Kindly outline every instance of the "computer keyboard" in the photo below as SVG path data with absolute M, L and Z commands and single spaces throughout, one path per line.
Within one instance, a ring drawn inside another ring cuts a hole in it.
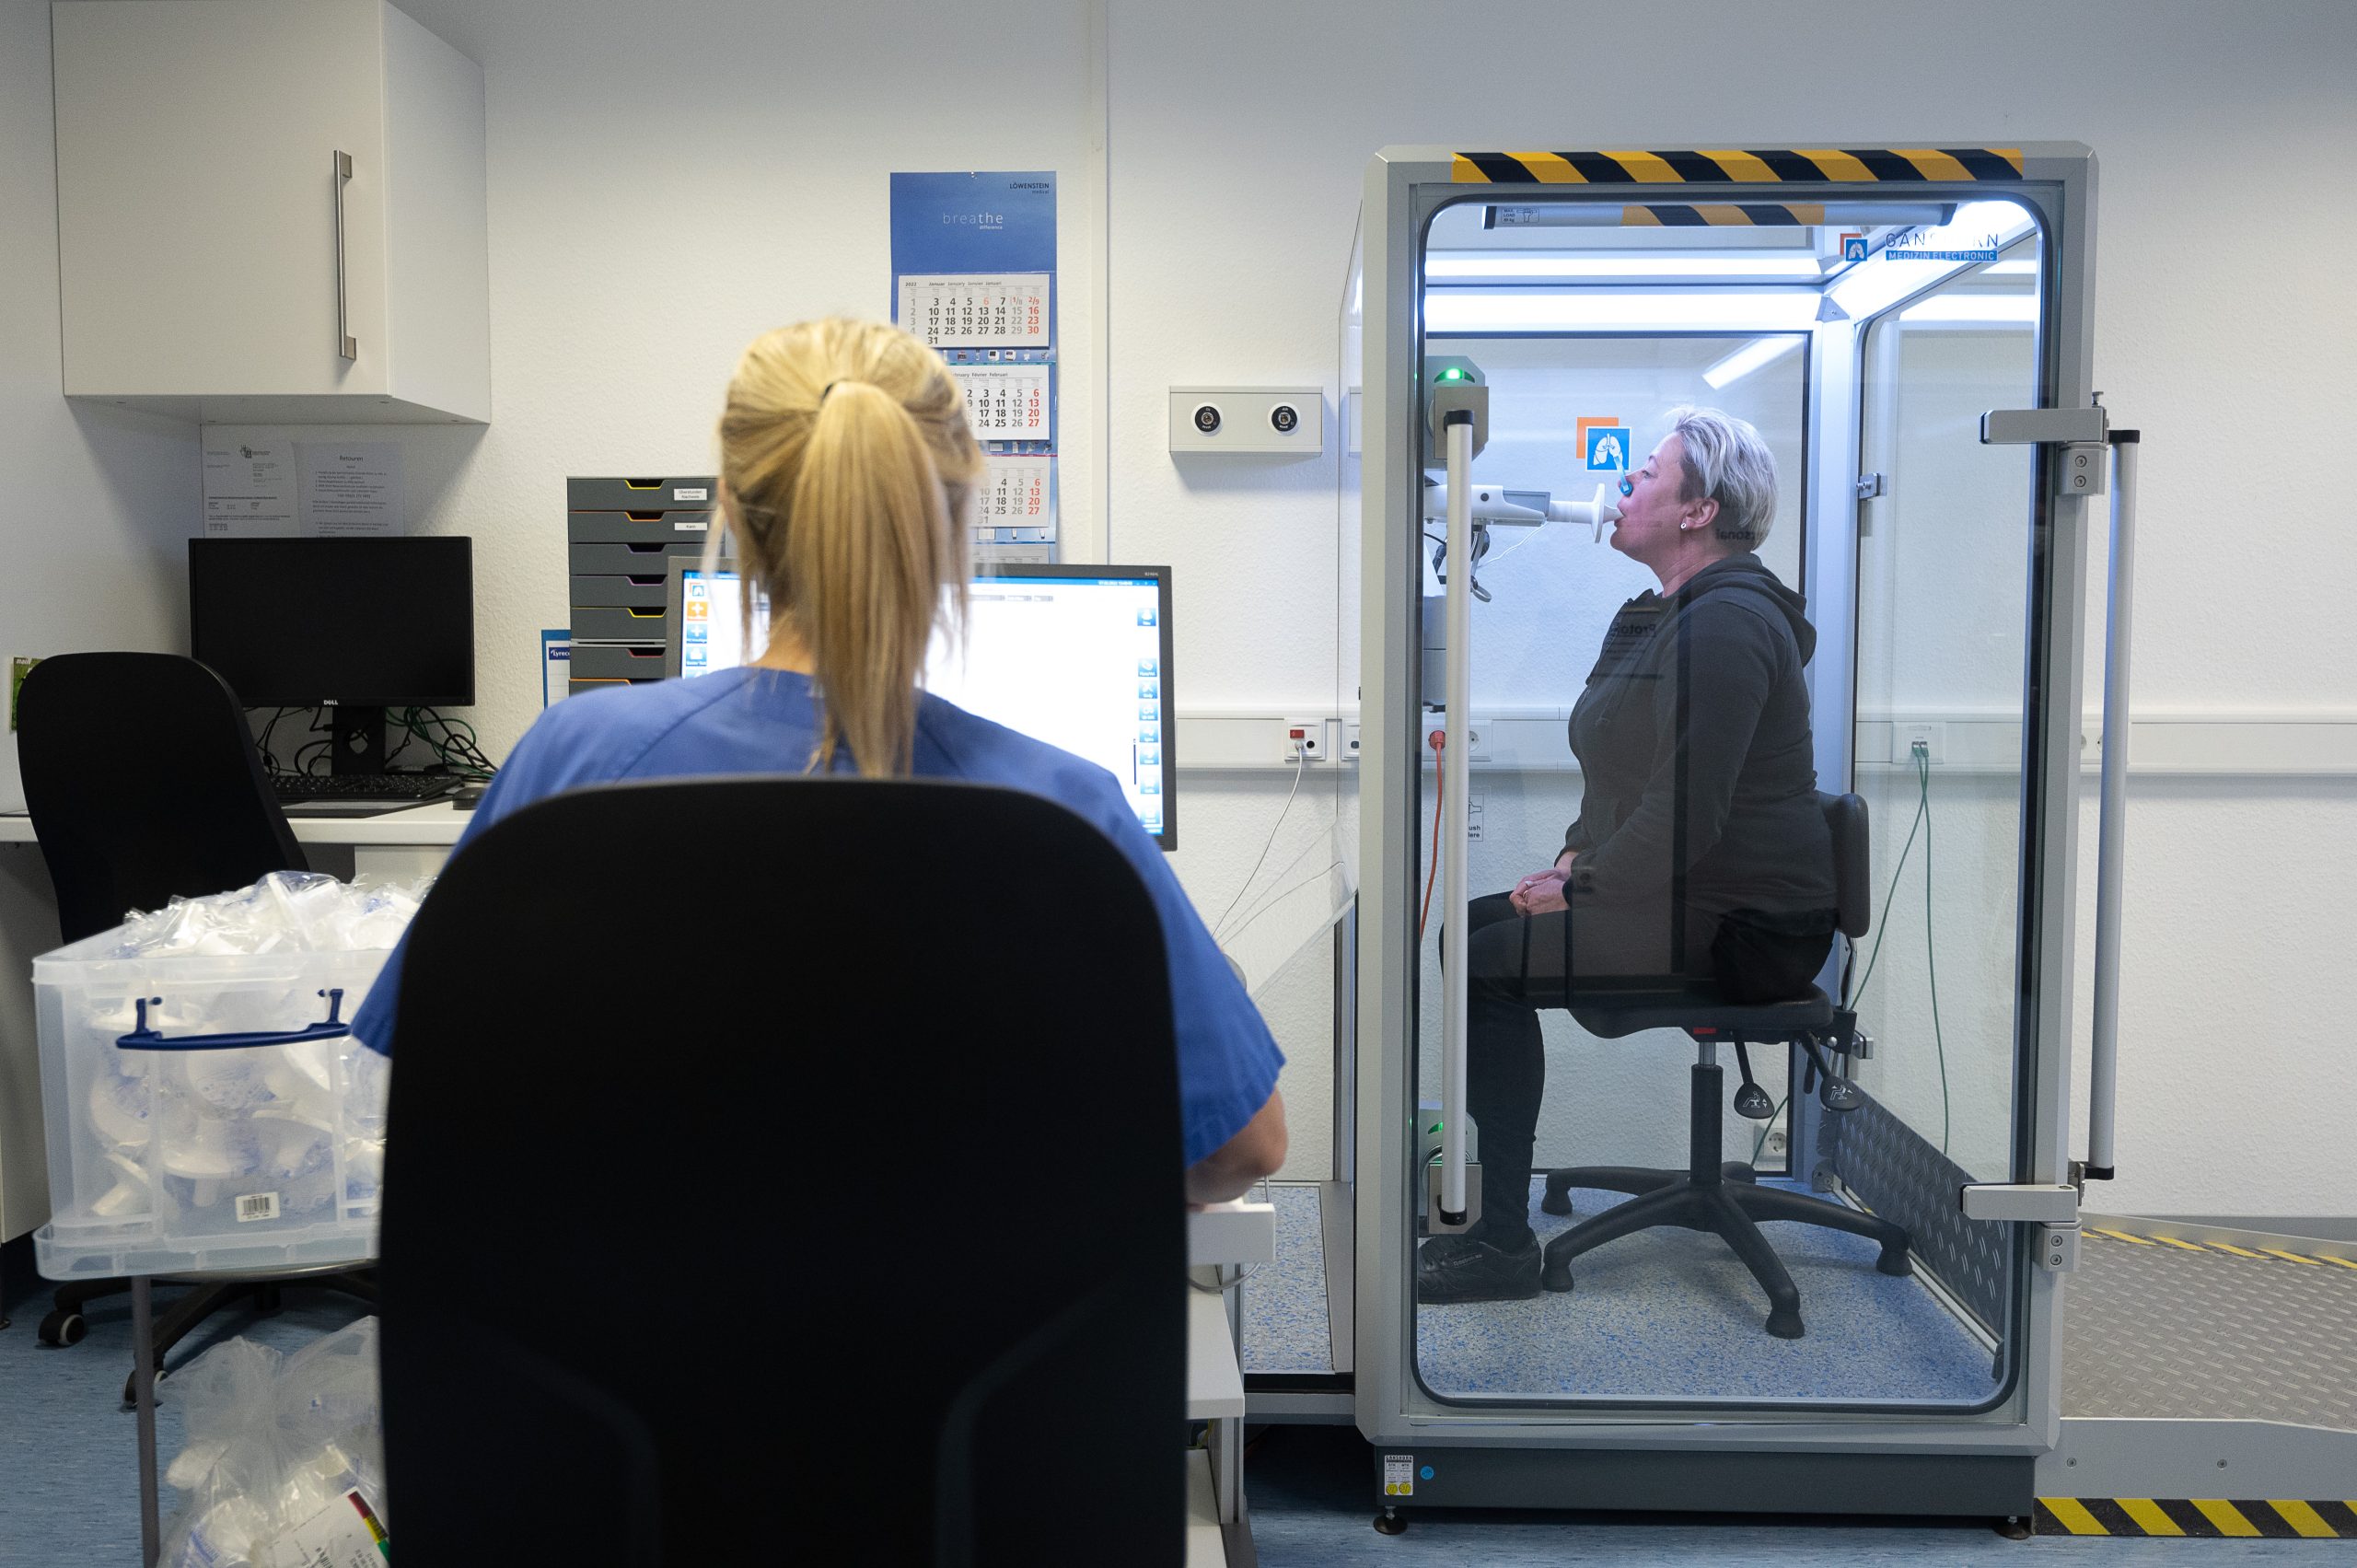
M 384 774 L 308 775 L 273 774 L 271 781 L 275 796 L 283 803 L 311 801 L 420 801 L 433 799 L 459 791 L 467 781 L 449 774 L 391 773 Z

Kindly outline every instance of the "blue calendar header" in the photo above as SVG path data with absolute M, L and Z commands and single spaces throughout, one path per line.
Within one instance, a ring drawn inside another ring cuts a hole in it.
M 895 173 L 890 176 L 891 266 L 895 278 L 916 274 L 1003 274 L 1014 273 L 1053 273 L 1056 265 L 1056 196 L 1053 172 Z

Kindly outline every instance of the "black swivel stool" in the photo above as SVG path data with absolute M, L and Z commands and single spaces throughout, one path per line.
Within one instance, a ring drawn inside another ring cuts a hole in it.
M 1836 1112 L 1855 1108 L 1857 1089 L 1834 1073 L 1823 1051 L 1828 1042 L 1840 1051 L 1835 1005 L 1815 987 L 1804 997 L 1759 1005 L 1734 1005 L 1705 981 L 1675 992 L 1632 993 L 1626 1001 L 1582 1001 L 1572 1015 L 1588 1033 L 1609 1040 L 1655 1028 L 1680 1028 L 1698 1043 L 1691 1076 L 1689 1165 L 1684 1171 L 1622 1167 L 1568 1167 L 1549 1172 L 1540 1207 L 1552 1214 L 1572 1214 L 1568 1192 L 1574 1188 L 1622 1191 L 1635 1195 L 1554 1237 L 1545 1246 L 1541 1282 L 1550 1291 L 1573 1290 L 1572 1259 L 1639 1230 L 1671 1225 L 1718 1234 L 1746 1264 L 1771 1300 L 1766 1330 L 1779 1339 L 1804 1335 L 1797 1288 L 1759 1227 L 1759 1221 L 1790 1220 L 1864 1236 L 1880 1243 L 1879 1271 L 1895 1276 L 1911 1273 L 1908 1233 L 1898 1225 L 1827 1200 L 1758 1184 L 1748 1163 L 1723 1161 L 1723 1072 L 1716 1056 L 1721 1044 L 1733 1044 L 1745 1067 L 1737 1110 L 1757 1120 L 1773 1114 L 1766 1096 L 1750 1078 L 1747 1048 L 1750 1044 L 1793 1044 L 1807 1053 L 1811 1074 L 1822 1080 L 1821 1102 Z M 1866 934 L 1870 913 L 1866 807 L 1861 796 L 1819 794 L 1833 842 L 1838 930 L 1854 939 Z
M 1137 871 L 1093 825 L 1040 796 L 955 783 L 762 776 L 590 788 L 536 803 L 493 825 L 452 861 L 412 926 L 398 1007 L 381 1246 L 385 1453 L 407 1562 L 546 1562 L 552 1516 L 530 1500 L 594 1500 L 596 1526 L 569 1537 L 564 1560 L 582 1568 L 785 1562 L 802 1538 L 826 1561 L 943 1564 L 1120 1563 L 1177 1568 L 1185 1557 L 1186 1246 L 1176 1060 L 1163 933 Z M 988 846 L 988 877 L 944 883 L 942 845 Z M 666 1297 L 636 1316 L 610 1310 L 622 1275 Z M 664 889 L 667 913 L 644 913 L 646 885 Z

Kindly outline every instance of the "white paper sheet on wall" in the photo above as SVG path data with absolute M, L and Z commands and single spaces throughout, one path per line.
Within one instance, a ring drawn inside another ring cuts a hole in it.
M 951 369 L 965 393 L 969 424 L 977 440 L 1051 441 L 1050 420 L 1050 366 L 1042 363 L 1010 366 L 951 366 Z
M 236 439 L 233 434 L 207 432 L 203 447 L 203 533 L 209 537 L 294 537 L 298 533 L 296 466 L 290 439 Z
M 896 280 L 899 303 L 897 319 L 902 328 L 935 348 L 1050 348 L 1050 273 L 1042 272 L 1003 275 L 968 274 L 902 275 Z
M 396 442 L 302 442 L 296 447 L 299 474 L 299 515 L 303 534 L 317 537 L 395 534 L 402 531 L 401 488 L 401 447 Z

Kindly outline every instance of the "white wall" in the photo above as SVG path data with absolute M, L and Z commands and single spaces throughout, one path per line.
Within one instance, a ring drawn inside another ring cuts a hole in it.
M 2282 455 L 2334 450 L 2356 411 L 2346 373 L 2357 338 L 2337 274 L 2357 235 L 2341 151 L 2357 133 L 2357 9 L 2340 0 L 2228 8 L 2190 0 L 1983 0 L 1967 14 L 1922 0 L 1884 5 L 1666 0 L 1642 10 L 1589 4 L 1274 6 L 1109 0 L 1106 111 L 1093 106 L 1088 0 L 1017 0 L 956 11 L 900 0 L 848 7 L 751 0 L 408 0 L 405 8 L 484 65 L 489 115 L 493 421 L 486 432 L 407 432 L 417 522 L 478 539 L 482 735 L 498 752 L 538 707 L 535 632 L 565 620 L 561 486 L 566 474 L 703 468 L 719 390 L 738 348 L 760 329 L 824 310 L 884 313 L 891 169 L 1050 168 L 1062 177 L 1064 506 L 1086 525 L 1106 473 L 1111 556 L 1176 565 L 1182 702 L 1192 706 L 1324 706 L 1352 694 L 1338 617 L 1335 457 L 1291 465 L 1176 465 L 1165 449 L 1165 389 L 1198 382 L 1335 383 L 1336 311 L 1365 159 L 1380 145 L 1422 141 L 1477 147 L 2085 140 L 2102 156 L 2097 356 L 2107 402 L 2147 431 L 2138 707 L 2357 710 L 2357 557 L 2339 539 L 2336 504 Z M 2139 785 L 2127 961 L 2130 1062 L 2116 1203 L 2146 1210 L 2357 1214 L 2357 1175 L 2334 1152 L 2357 1068 L 2316 1027 L 2336 1016 L 2347 936 L 2333 897 L 2357 867 L 2346 780 Z M 41 587 L 3 587 L 12 635 L 173 645 L 180 633 L 176 538 L 192 524 L 198 472 L 187 432 L 70 412 L 55 396 L 53 239 L 38 221 L 11 227 L 0 344 L 17 472 L 62 472 L 91 498 L 67 544 L 18 514 L 28 545 L 81 559 L 115 591 L 98 628 Z M 1283 775 L 1189 776 L 1178 869 L 1213 914 L 1240 887 L 1281 811 Z M 50 208 L 45 6 L 5 0 L 0 185 L 19 215 Z M 1268 1009 L 1290 1054 L 1297 1174 L 1324 1169 L 1327 976 L 1315 954 L 1273 989 Z M 1092 138 L 1108 146 L 1108 450 L 1093 450 Z M 1303 789 L 1271 862 L 1341 804 L 1339 773 Z M 2221 434 L 2262 477 L 2219 498 Z M 1680 1093 L 1667 1061 L 1624 1063 L 1631 1087 Z

